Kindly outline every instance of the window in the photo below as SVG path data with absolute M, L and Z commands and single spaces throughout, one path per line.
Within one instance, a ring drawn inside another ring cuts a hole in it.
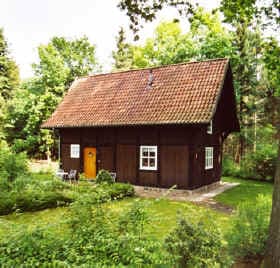
M 213 147 L 205 147 L 205 169 L 212 169 L 213 167 Z
M 79 158 L 80 156 L 80 145 L 78 144 L 71 144 L 70 149 L 70 157 L 73 158 Z
M 157 170 L 157 146 L 140 146 L 140 169 L 143 170 Z
M 213 126 L 212 119 L 207 127 L 207 134 L 212 134 L 213 130 Z

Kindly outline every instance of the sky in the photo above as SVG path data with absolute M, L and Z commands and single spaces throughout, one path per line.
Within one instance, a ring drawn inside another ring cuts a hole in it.
M 103 67 L 103 71 L 110 71 L 112 60 L 111 56 L 116 44 L 116 37 L 121 26 L 125 28 L 128 33 L 128 39 L 132 36 L 128 29 L 129 21 L 125 13 L 120 11 L 117 6 L 119 0 L 23 0 L 2 0 L 0 11 L 0 28 L 4 28 L 4 35 L 8 42 L 10 51 L 20 70 L 20 75 L 22 79 L 32 77 L 33 74 L 31 66 L 32 63 L 38 62 L 37 47 L 41 44 L 47 44 L 53 36 L 63 36 L 69 38 L 77 38 L 85 35 L 89 38 L 90 42 L 96 45 L 96 55 L 99 62 Z M 171 20 L 175 17 L 178 17 L 176 10 L 172 8 L 168 8 L 159 13 L 156 20 L 151 23 L 146 23 L 140 34 L 142 42 L 148 37 L 152 36 L 154 30 L 157 24 L 163 20 Z M 208 9 L 217 7 L 219 0 L 200 0 L 200 5 Z M 183 24 L 182 27 L 188 27 Z

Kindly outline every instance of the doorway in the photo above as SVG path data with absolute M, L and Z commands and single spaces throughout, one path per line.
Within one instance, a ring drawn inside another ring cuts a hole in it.
M 90 179 L 94 179 L 96 176 L 96 148 L 92 147 L 87 147 L 85 148 L 84 149 L 84 173 L 86 178 Z

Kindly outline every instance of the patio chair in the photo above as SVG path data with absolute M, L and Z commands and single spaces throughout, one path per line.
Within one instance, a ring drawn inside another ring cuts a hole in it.
M 71 183 L 72 180 L 75 181 L 77 180 L 77 170 L 75 170 L 71 169 L 69 173 L 68 178 L 70 181 Z
M 116 172 L 110 172 L 110 174 L 114 182 L 116 181 L 116 174 L 117 176 Z

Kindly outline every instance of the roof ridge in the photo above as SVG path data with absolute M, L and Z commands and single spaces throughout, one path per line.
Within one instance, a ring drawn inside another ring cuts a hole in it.
M 216 61 L 220 61 L 224 60 L 225 61 L 229 61 L 229 58 L 225 58 L 219 58 L 203 60 L 197 60 L 186 62 L 176 63 L 172 64 L 168 64 L 157 66 L 134 69 L 127 70 L 123 70 L 108 72 L 103 73 L 86 75 L 86 76 L 77 77 L 77 80 L 83 79 L 91 77 L 116 74 L 123 73 L 138 71 L 148 70 L 152 69 L 156 69 L 165 68 L 173 66 L 186 65 L 199 63 L 204 62 Z

